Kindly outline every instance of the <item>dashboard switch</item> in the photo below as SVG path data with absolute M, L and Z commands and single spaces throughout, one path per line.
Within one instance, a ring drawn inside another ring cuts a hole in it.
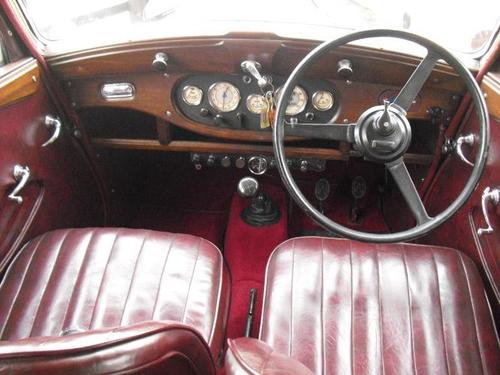
M 347 59 L 343 59 L 338 62 L 337 67 L 337 73 L 343 78 L 348 80 L 351 79 L 353 73 L 352 62 Z
M 307 112 L 305 115 L 306 120 L 311 121 L 313 121 L 315 117 L 313 112 Z
M 226 125 L 225 124 L 225 120 L 223 116 L 219 114 L 217 114 L 214 118 L 213 120 L 215 125 L 220 126 Z
M 240 169 L 244 168 L 246 164 L 246 161 L 244 157 L 240 156 L 235 161 L 235 166 Z
M 222 157 L 220 163 L 222 167 L 227 168 L 231 166 L 231 159 L 230 157 L 226 155 L 227 156 Z
M 201 159 L 199 154 L 192 154 L 191 159 L 192 163 L 193 163 L 196 170 L 201 170 L 202 168 Z
M 155 70 L 162 73 L 166 72 L 168 64 L 167 63 L 168 59 L 168 55 L 162 52 L 156 54 L 153 60 L 152 65 Z
M 211 113 L 210 112 L 208 109 L 203 107 L 203 108 L 200 109 L 200 116 L 205 117 L 209 117 Z
M 207 159 L 206 164 L 207 162 L 207 165 L 211 167 L 215 165 L 215 156 L 211 154 L 210 154 Z
M 302 160 L 300 163 L 300 171 L 305 173 L 306 172 L 307 172 L 309 168 L 309 164 L 307 160 Z

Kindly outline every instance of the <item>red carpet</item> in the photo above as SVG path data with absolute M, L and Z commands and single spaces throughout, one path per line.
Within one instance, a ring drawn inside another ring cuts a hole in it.
M 240 217 L 241 212 L 248 204 L 248 200 L 242 198 L 235 194 L 232 201 L 226 235 L 224 253 L 232 275 L 232 288 L 231 305 L 227 330 L 227 337 L 232 338 L 243 336 L 245 328 L 249 302 L 249 294 L 250 288 L 257 288 L 256 310 L 253 325 L 252 336 L 257 337 L 260 324 L 260 319 L 265 269 L 269 256 L 276 246 L 288 238 L 287 227 L 287 209 L 285 195 L 281 189 L 274 186 L 264 186 L 263 190 L 280 206 L 281 218 L 279 222 L 275 224 L 258 228 L 246 224 Z

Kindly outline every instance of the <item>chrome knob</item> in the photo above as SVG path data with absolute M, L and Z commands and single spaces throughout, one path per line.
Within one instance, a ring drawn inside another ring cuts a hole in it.
M 338 62 L 337 67 L 337 72 L 341 77 L 346 79 L 350 79 L 353 73 L 352 64 L 353 63 L 349 60 L 347 59 L 343 59 Z
M 162 52 L 156 54 L 152 63 L 153 68 L 157 71 L 160 72 L 166 72 L 167 68 L 168 55 Z
M 259 188 L 259 184 L 257 180 L 255 178 L 251 177 L 243 177 L 239 182 L 237 188 L 238 193 L 241 197 L 245 198 L 249 198 L 255 196 Z

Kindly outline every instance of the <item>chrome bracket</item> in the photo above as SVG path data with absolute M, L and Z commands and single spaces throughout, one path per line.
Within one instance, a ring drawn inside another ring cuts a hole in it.
M 28 181 L 30 177 L 30 169 L 26 166 L 24 167 L 20 165 L 15 165 L 14 167 L 13 174 L 14 180 L 18 183 L 13 190 L 8 196 L 8 199 L 14 201 L 19 204 L 23 204 L 23 198 L 19 195 L 20 191 L 24 188 Z
M 500 188 L 491 189 L 490 187 L 486 187 L 483 192 L 481 202 L 482 210 L 486 224 L 487 224 L 487 228 L 480 228 L 477 232 L 479 236 L 486 234 L 490 234 L 494 232 L 494 228 L 492 227 L 488 212 L 488 203 L 490 202 L 497 206 L 500 201 Z

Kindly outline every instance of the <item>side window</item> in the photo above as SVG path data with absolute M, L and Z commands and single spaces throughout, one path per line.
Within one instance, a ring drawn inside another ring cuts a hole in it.
M 4 36 L 0 35 L 0 67 L 4 66 L 7 63 L 6 58 L 7 58 L 6 54 L 6 50 L 4 42 L 3 37 Z
M 13 31 L 8 25 L 3 16 L 0 12 L 0 67 L 4 66 L 8 64 L 16 61 L 26 56 L 26 53 L 19 42 L 17 37 Z

